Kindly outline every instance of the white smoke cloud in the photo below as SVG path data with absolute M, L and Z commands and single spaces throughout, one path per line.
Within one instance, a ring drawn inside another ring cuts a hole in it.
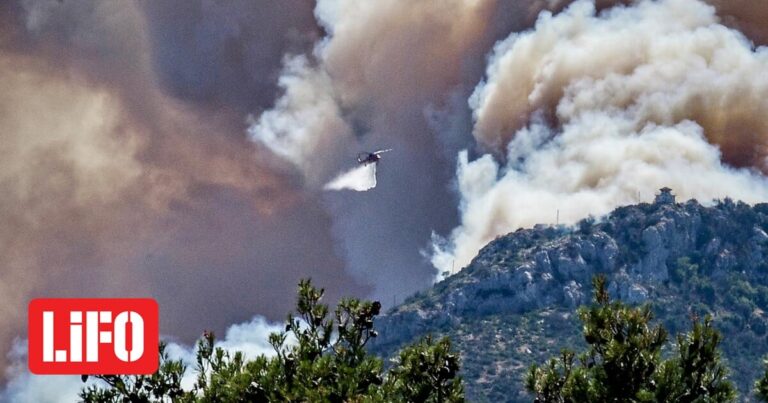
M 300 170 L 311 185 L 319 185 L 328 173 L 329 167 L 333 167 L 333 159 L 346 149 L 345 144 L 350 144 L 352 131 L 341 116 L 340 108 L 335 97 L 331 79 L 324 70 L 311 67 L 305 56 L 288 57 L 278 83 L 285 93 L 278 100 L 274 108 L 264 112 L 257 118 L 249 118 L 251 125 L 248 131 L 252 140 L 262 143 L 277 155 L 291 162 Z
M 651 199 L 655 189 L 669 185 L 681 199 L 696 198 L 704 201 L 727 196 L 753 203 L 768 199 L 768 181 L 755 169 L 736 169 L 732 166 L 764 168 L 768 109 L 768 48 L 754 48 L 739 32 L 720 25 L 713 8 L 697 0 L 640 1 L 635 6 L 615 8 L 598 15 L 590 2 L 579 0 L 558 16 L 542 13 L 533 31 L 513 35 L 497 44 L 490 59 L 485 82 L 480 83 L 470 101 L 475 117 L 474 137 L 508 162 L 501 164 L 489 155 L 469 162 L 466 152 L 460 155 L 457 172 L 458 189 L 461 196 L 461 225 L 452 231 L 448 239 L 435 241 L 432 262 L 440 272 L 459 269 L 467 264 L 484 244 L 501 234 L 538 223 L 553 223 L 559 209 L 560 223 L 571 223 L 590 214 L 605 214 L 616 206 Z
M 453 91 L 462 72 L 461 59 L 485 35 L 484 26 L 496 6 L 494 2 L 480 2 L 473 0 L 368 2 L 345 0 L 319 0 L 315 9 L 316 20 L 330 34 L 315 45 L 312 62 L 305 56 L 287 56 L 278 83 L 283 92 L 274 107 L 250 119 L 249 136 L 254 140 L 295 165 L 311 187 L 316 187 L 339 167 L 337 160 L 346 158 L 357 149 L 366 149 L 364 136 L 375 136 L 368 127 L 352 129 L 356 121 L 369 126 L 383 118 L 389 120 L 392 116 L 378 116 L 374 109 L 381 109 L 378 114 L 395 114 L 406 110 L 422 115 L 420 108 L 430 107 L 435 93 Z
M 496 45 L 487 62 L 484 56 L 498 37 L 524 28 L 542 8 L 557 9 L 570 1 L 536 0 L 513 2 L 466 0 L 380 1 L 318 0 L 315 14 L 328 36 L 317 42 L 312 55 L 286 56 L 278 83 L 283 92 L 271 108 L 250 120 L 249 137 L 297 167 L 310 193 L 319 189 L 359 150 L 386 143 L 399 149 L 380 169 L 381 183 L 374 194 L 325 194 L 322 199 L 350 273 L 375 287 L 374 296 L 386 303 L 428 285 L 434 273 L 418 252 L 432 230 L 447 234 L 456 223 L 454 198 L 449 189 L 457 149 L 472 147 L 473 138 L 491 154 L 470 161 L 469 153 L 459 154 L 456 180 L 460 197 L 461 224 L 444 240 L 437 240 L 432 263 L 443 271 L 461 268 L 487 240 L 521 226 L 554 221 L 559 209 L 561 222 L 570 223 L 589 214 L 602 214 L 617 205 L 650 199 L 656 188 L 670 185 L 681 198 L 735 197 L 751 202 L 766 198 L 766 182 L 758 172 L 733 167 L 765 169 L 768 82 L 766 49 L 755 49 L 740 33 L 721 25 L 712 8 L 697 0 L 642 1 L 598 15 L 589 1 L 579 1 L 561 15 L 542 14 L 534 30 L 513 34 Z M 86 85 L 82 97 L 96 114 L 84 120 L 78 110 L 51 121 L 58 112 L 72 109 L 30 107 L 7 115 L 15 118 L 32 116 L 17 127 L 3 119 L 11 144 L 29 144 L 39 136 L 65 143 L 107 132 L 124 133 L 107 142 L 87 141 L 65 153 L 66 161 L 73 157 L 76 178 L 95 169 L 124 180 L 100 181 L 91 174 L 74 186 L 61 182 L 58 165 L 19 184 L 35 189 L 61 187 L 62 195 L 75 188 L 78 200 L 136 200 L 119 192 L 127 179 L 151 178 L 150 194 L 161 200 L 175 200 L 185 193 L 185 183 L 226 185 L 271 197 L 283 176 L 258 179 L 240 142 L 224 147 L 202 139 L 230 138 L 196 134 L 197 121 L 177 108 L 157 91 L 151 55 L 167 53 L 147 46 L 142 8 L 126 2 L 128 10 L 117 14 L 114 3 L 24 1 L 29 30 L 42 33 L 55 50 L 52 65 L 63 55 L 96 63 L 79 74 L 97 74 L 107 85 Z M 23 92 L 10 91 L 16 79 L 4 85 L 8 105 L 45 104 L 71 96 L 73 86 L 52 87 L 25 63 L 0 67 L 27 79 Z M 77 210 L 65 217 L 60 202 L 47 191 L 40 198 L 51 215 L 31 215 L 35 222 L 94 220 L 81 234 L 115 234 L 92 209 Z M 47 401 L 45 384 L 71 378 L 27 378 L 17 375 L 1 398 L 11 401 Z M 297 233 L 307 233 L 305 222 L 324 220 L 326 211 L 294 220 L 297 231 L 269 233 L 268 249 Z M 111 93 L 113 84 L 140 100 L 136 119 L 125 117 L 117 110 L 130 101 Z M 71 246 L 52 247 L 41 235 L 38 248 L 11 248 L 31 260 L 50 250 L 72 251 Z M 226 258 L 218 244 L 197 254 L 180 254 L 182 268 L 205 257 Z M 133 156 L 144 145 L 160 156 L 146 157 L 175 168 L 159 170 Z M 728 0 L 728 6 L 746 9 L 760 29 L 760 14 L 751 13 L 752 3 Z M 470 99 L 473 127 L 466 99 L 486 66 L 486 77 Z M 30 271 L 11 282 L 13 290 L 26 289 Z M 68 135 L 82 122 L 103 130 Z M 191 358 L 192 348 L 171 344 L 177 355 Z M 34 226 L 10 226 L 13 240 Z M 135 122 L 155 121 L 162 131 L 153 131 Z M 155 119 L 143 114 L 149 111 L 180 118 Z M 271 228 L 293 228 L 284 216 Z M 243 348 L 259 352 L 262 344 L 241 342 Z M 35 123 L 52 130 L 16 130 Z M 279 212 L 281 197 L 263 209 Z M 30 207 L 22 197 L 5 205 Z M 244 239 L 245 229 L 220 245 Z M 129 249 L 117 241 L 108 251 Z M 32 165 L 18 165 L 18 172 L 29 173 Z M 8 180 L 16 178 L 15 170 L 4 170 Z M 137 222 L 130 214 L 116 223 Z M 166 139 L 171 148 L 148 141 Z M 23 163 L 14 152 L 6 161 Z M 103 16 L 121 15 L 119 24 Z M 199 74 L 179 74 L 193 82 Z M 96 150 L 114 158 L 94 158 Z M 272 76 L 249 68 L 247 74 Z M 318 242 L 322 251 L 336 246 Z M 93 267 L 114 266 L 97 260 Z M 110 217 L 120 209 L 105 207 Z M 270 279 L 277 270 L 262 271 Z M 88 24 L 71 27 L 80 18 Z M 66 232 L 39 230 L 47 235 Z M 280 288 L 267 280 L 267 289 Z M 139 73 L 145 80 L 128 79 Z M 23 161 L 51 161 L 41 157 Z M 200 133 L 219 132 L 205 127 Z
M 275 355 L 275 351 L 269 343 L 269 334 L 285 330 L 283 324 L 271 323 L 261 316 L 255 316 L 248 322 L 233 325 L 228 328 L 223 338 L 218 339 L 216 346 L 232 353 L 237 352 L 242 352 L 246 360 L 251 360 L 261 355 L 271 357 Z M 171 359 L 180 360 L 188 366 L 181 383 L 183 389 L 190 390 L 196 380 L 197 375 L 195 371 L 197 350 L 195 346 L 189 346 L 177 343 L 168 343 L 166 350 Z M 294 338 L 288 338 L 287 342 L 291 343 Z
M 324 186 L 324 190 L 341 190 L 345 189 L 357 191 L 366 191 L 376 187 L 376 172 L 377 162 L 362 165 L 341 173 L 334 179 Z
M 450 109 L 456 94 L 468 95 L 474 82 L 482 74 L 483 56 L 502 30 L 506 34 L 513 22 L 528 18 L 528 11 L 502 13 L 516 8 L 500 6 L 501 2 L 468 0 L 362 2 L 351 0 L 318 0 L 314 14 L 328 36 L 317 42 L 311 57 L 289 57 L 279 80 L 283 92 L 273 107 L 251 119 L 250 138 L 292 163 L 303 176 L 305 188 L 311 191 L 321 189 L 361 150 L 374 150 L 382 144 L 399 149 L 379 169 L 376 195 L 327 192 L 324 198 L 347 270 L 357 279 L 372 286 L 371 297 L 388 303 L 429 285 L 433 276 L 432 267 L 420 252 L 433 229 L 446 231 L 456 224 L 454 200 L 449 189 L 456 152 L 472 139 L 468 129 L 468 119 L 457 119 L 454 126 L 433 122 L 449 115 L 436 112 Z M 436 127 L 449 127 L 456 130 L 444 140 Z M 465 117 L 469 115 L 465 103 L 457 103 Z M 449 154 L 442 149 L 448 144 L 453 148 Z
M 70 403 L 78 401 L 78 394 L 83 385 L 79 376 L 65 375 L 57 375 L 41 376 L 31 374 L 27 368 L 27 340 L 16 340 L 13 345 L 8 355 L 11 363 L 5 370 L 10 380 L 0 392 L 0 402 L 19 402 L 24 403 L 29 402 L 52 403 Z
M 12 363 L 6 371 L 9 381 L 5 388 L 0 393 L 0 402 L 70 403 L 78 401 L 78 394 L 82 388 L 101 381 L 91 378 L 84 384 L 78 375 L 34 375 L 27 370 L 27 340 L 18 340 L 9 354 Z M 275 354 L 274 349 L 268 343 L 269 334 L 284 330 L 282 325 L 268 322 L 265 318 L 257 316 L 247 322 L 230 326 L 223 337 L 215 344 L 229 352 L 242 351 L 247 359 L 253 359 L 260 355 L 271 357 Z M 190 390 L 196 379 L 195 369 L 196 363 L 196 347 L 170 342 L 166 351 L 171 359 L 182 361 L 188 367 L 181 384 L 185 389 Z

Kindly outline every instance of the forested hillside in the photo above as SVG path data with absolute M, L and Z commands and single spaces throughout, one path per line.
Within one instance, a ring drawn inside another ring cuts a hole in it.
M 649 304 L 657 319 L 673 334 L 690 328 L 691 318 L 712 315 L 714 325 L 725 337 L 721 348 L 742 396 L 750 395 L 753 383 L 760 374 L 759 358 L 767 353 L 766 332 L 768 304 L 768 204 L 749 205 L 727 199 L 707 208 L 694 200 L 678 204 L 663 195 L 654 202 L 617 208 L 606 217 L 585 219 L 573 227 L 538 226 L 531 229 L 521 229 L 490 242 L 467 267 L 428 290 L 412 297 L 379 321 L 380 336 L 373 345 L 374 351 L 387 355 L 398 347 L 428 333 L 450 336 L 462 355 L 468 398 L 474 401 L 530 400 L 523 387 L 523 376 L 529 365 L 555 355 L 565 346 L 583 347 L 580 324 L 575 314 L 577 306 L 591 302 L 591 278 L 598 273 L 606 275 L 611 296 L 632 304 Z

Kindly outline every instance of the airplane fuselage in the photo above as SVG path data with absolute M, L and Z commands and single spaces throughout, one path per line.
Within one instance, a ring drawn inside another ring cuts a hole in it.
M 381 156 L 377 154 L 372 153 L 368 153 L 367 155 L 358 157 L 358 163 L 362 164 L 366 164 L 374 163 L 378 162 L 381 158 Z

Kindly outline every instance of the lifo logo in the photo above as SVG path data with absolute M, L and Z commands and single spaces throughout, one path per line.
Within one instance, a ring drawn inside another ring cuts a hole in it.
M 158 343 L 159 339 L 158 306 L 153 299 L 35 299 L 30 302 L 28 313 L 28 360 L 30 372 L 37 374 L 150 374 L 157 370 L 159 363 Z

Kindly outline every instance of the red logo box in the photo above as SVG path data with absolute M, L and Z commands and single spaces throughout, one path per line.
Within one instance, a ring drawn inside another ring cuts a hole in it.
M 159 323 L 158 304 L 152 299 L 35 299 L 30 302 L 28 310 L 28 363 L 30 371 L 35 374 L 152 374 L 157 370 L 159 363 Z

